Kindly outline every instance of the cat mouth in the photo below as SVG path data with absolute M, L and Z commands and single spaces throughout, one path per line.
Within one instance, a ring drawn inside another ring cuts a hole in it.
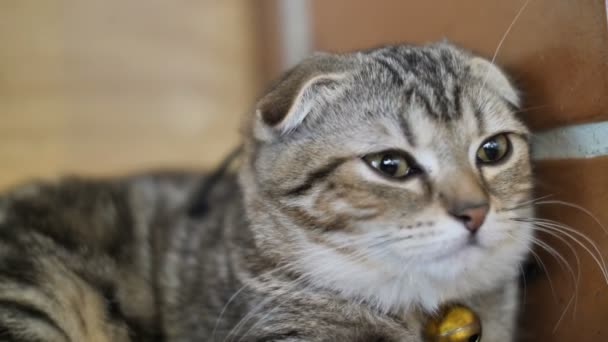
M 466 244 L 467 247 L 481 247 L 479 239 L 477 235 L 472 235 L 468 237 Z
M 442 252 L 435 256 L 433 259 L 440 261 L 451 260 L 455 257 L 457 257 L 463 253 L 467 253 L 473 250 L 483 248 L 482 244 L 477 236 L 470 236 L 463 240 L 455 243 L 451 246 L 442 250 Z

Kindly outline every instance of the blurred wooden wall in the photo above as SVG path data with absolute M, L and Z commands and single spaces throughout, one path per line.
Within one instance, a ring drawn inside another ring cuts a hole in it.
M 241 116 L 249 110 L 258 91 L 256 13 L 253 2 L 244 0 L 213 1 L 163 0 L 1 0 L 0 8 L 0 188 L 34 177 L 46 178 L 68 173 L 106 175 L 150 168 L 185 167 L 194 168 L 210 166 L 238 143 L 238 128 Z

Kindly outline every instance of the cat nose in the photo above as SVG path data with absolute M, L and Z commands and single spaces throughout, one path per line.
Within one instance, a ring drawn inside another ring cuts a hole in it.
M 465 227 L 473 234 L 477 232 L 484 222 L 486 217 L 489 210 L 489 206 L 486 202 L 481 204 L 469 204 L 460 206 L 452 209 L 449 212 L 453 217 L 462 222 Z

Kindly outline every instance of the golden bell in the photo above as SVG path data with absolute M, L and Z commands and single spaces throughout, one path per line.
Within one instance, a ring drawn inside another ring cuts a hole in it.
M 453 304 L 446 306 L 440 310 L 438 314 L 430 317 L 427 322 L 424 328 L 423 334 L 426 342 L 481 342 L 481 322 L 477 314 L 467 307 L 462 305 Z

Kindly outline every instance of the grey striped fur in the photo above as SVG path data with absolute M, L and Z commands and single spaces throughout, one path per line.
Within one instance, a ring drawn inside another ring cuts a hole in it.
M 446 302 L 462 302 L 476 309 L 484 323 L 484 342 L 511 342 L 516 334 L 517 272 L 530 244 L 531 227 L 502 223 L 512 215 L 531 217 L 530 207 L 513 208 L 530 199 L 531 179 L 526 129 L 514 115 L 519 96 L 503 73 L 490 63 L 452 45 L 443 43 L 419 47 L 402 45 L 344 54 L 315 54 L 289 72 L 271 88 L 245 122 L 244 147 L 236 172 L 228 171 L 211 176 L 181 173 L 160 173 L 105 180 L 69 178 L 55 183 L 31 183 L 10 191 L 0 198 L 0 341 L 318 341 L 422 342 L 421 329 L 428 314 Z M 478 246 L 458 245 L 460 230 L 443 208 L 447 200 L 464 200 L 476 193 L 490 201 L 493 212 L 481 229 Z M 398 148 L 415 160 L 423 172 L 411 179 L 396 182 L 376 175 L 361 159 L 363 154 Z M 505 163 L 488 169 L 472 164 L 469 156 L 486 137 L 497 132 L 509 133 L 513 149 Z M 447 258 L 432 253 L 451 251 Z

